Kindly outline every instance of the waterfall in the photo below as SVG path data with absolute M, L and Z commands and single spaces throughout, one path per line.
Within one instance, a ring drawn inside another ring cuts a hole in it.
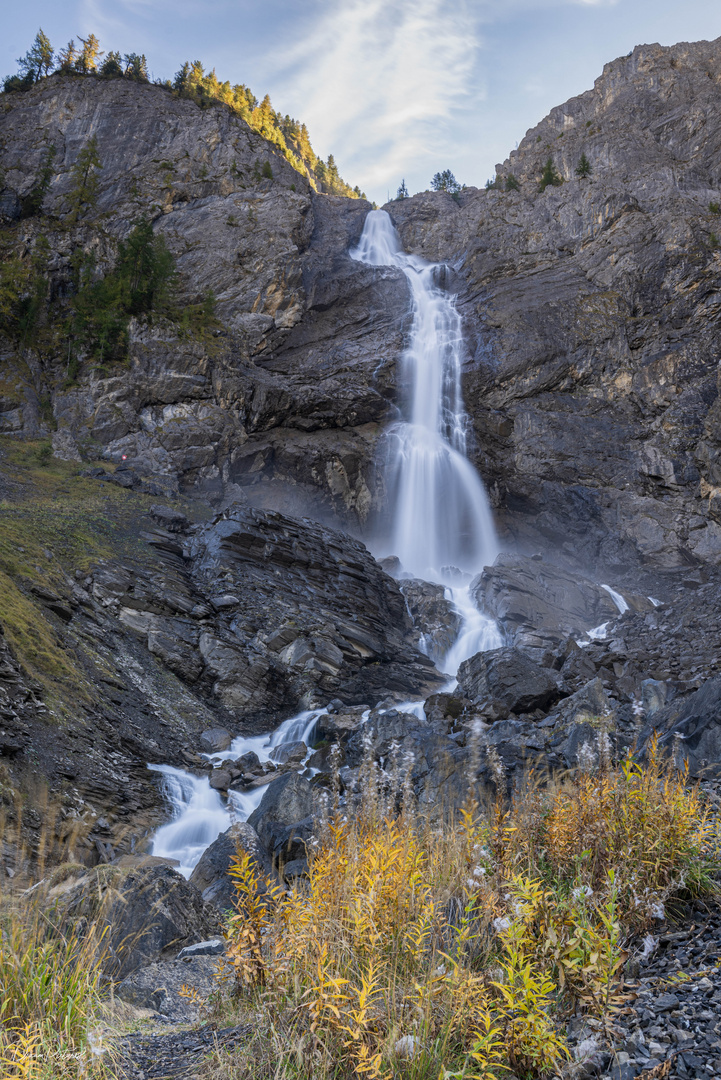
M 499 547 L 488 499 L 481 478 L 466 457 L 467 421 L 460 387 L 463 352 L 462 324 L 454 298 L 439 286 L 444 268 L 404 252 L 387 211 L 377 210 L 368 213 L 359 245 L 350 254 L 354 260 L 375 266 L 391 266 L 402 270 L 409 284 L 413 316 L 409 342 L 401 358 L 402 382 L 407 398 L 401 402 L 401 417 L 387 432 L 388 465 L 387 482 L 391 521 L 388 553 L 398 556 L 404 571 L 418 577 L 448 585 L 448 596 L 463 619 L 459 637 L 445 659 L 444 668 L 454 676 L 461 661 L 479 651 L 499 647 L 503 642 L 495 622 L 477 610 L 469 593 L 468 578 L 495 560 Z
M 405 274 L 411 293 L 413 319 L 409 342 L 401 359 L 403 387 L 407 387 L 407 400 L 401 402 L 401 419 L 388 430 L 388 496 L 391 513 L 390 552 L 399 558 L 404 570 L 414 576 L 451 585 L 457 584 L 457 570 L 473 575 L 492 562 L 499 550 L 489 502 L 480 477 L 466 457 L 467 418 L 464 412 L 460 381 L 463 352 L 462 324 L 454 298 L 439 286 L 444 268 L 402 251 L 398 237 L 387 211 L 369 211 L 358 247 L 350 253 L 355 260 L 371 265 L 397 267 Z
M 211 786 L 207 775 L 198 777 L 172 766 L 151 764 L 148 768 L 162 774 L 164 792 L 172 809 L 173 819 L 154 833 L 151 854 L 177 861 L 179 871 L 187 878 L 208 846 L 235 821 L 246 821 L 261 800 L 265 789 L 264 785 L 243 792 L 229 791 L 227 805 Z M 256 753 L 261 763 L 270 761 L 274 750 L 280 746 L 301 741 L 310 746 L 317 720 L 323 709 L 303 711 L 283 722 L 275 731 L 257 736 L 237 737 L 226 751 L 202 755 L 218 766 L 224 759 L 236 760 L 248 752 Z M 268 782 L 274 778 L 270 773 Z

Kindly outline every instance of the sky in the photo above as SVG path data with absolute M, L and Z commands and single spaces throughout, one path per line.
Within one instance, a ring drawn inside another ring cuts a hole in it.
M 605 64 L 642 43 L 669 44 L 721 37 L 720 0 L 262 0 L 37 0 L 14 6 L 6 0 L 0 49 L 0 75 L 11 74 L 41 26 L 56 48 L 94 31 L 104 50 L 146 53 L 152 78 L 172 78 L 184 60 L 199 60 L 222 80 L 246 83 L 260 99 L 268 92 L 276 110 L 306 122 L 315 152 L 324 157 L 333 152 L 342 177 L 381 204 L 394 195 L 403 178 L 410 192 L 428 189 L 433 174 L 449 167 L 460 182 L 481 187 L 522 138 L 554 106 L 591 87 Z

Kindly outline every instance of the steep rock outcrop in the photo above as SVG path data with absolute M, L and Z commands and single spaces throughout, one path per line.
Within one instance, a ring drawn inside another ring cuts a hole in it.
M 73 291 L 71 259 L 78 249 L 93 253 L 99 273 L 113 265 L 116 245 L 142 216 L 149 218 L 174 255 L 188 301 L 211 289 L 217 300 L 218 329 L 211 338 L 195 339 L 160 319 L 151 327 L 131 323 L 128 366 L 104 371 L 83 364 L 77 386 L 67 386 L 67 357 L 31 356 L 18 363 L 11 348 L 0 357 L 5 373 L 0 390 L 0 431 L 34 437 L 56 425 L 75 453 L 102 454 L 214 501 L 249 486 L 256 502 L 298 512 L 310 507 L 344 521 L 364 522 L 378 494 L 372 466 L 375 433 L 393 395 L 393 365 L 400 346 L 405 287 L 398 274 L 380 275 L 349 260 L 347 250 L 361 235 L 367 202 L 313 194 L 307 182 L 264 140 L 225 107 L 202 109 L 155 86 L 118 79 L 55 77 L 43 80 L 28 93 L 5 95 L 0 120 L 3 180 L 0 208 L 18 250 L 27 252 L 43 233 L 49 244 L 46 271 L 50 297 L 62 297 Z M 97 203 L 77 220 L 68 217 L 73 164 L 91 136 L 95 137 L 101 164 Z M 20 219 L 22 200 L 34 186 L 50 145 L 54 146 L 53 174 L 41 217 Z M 388 285 L 403 301 L 388 305 Z M 44 403 L 52 401 L 52 423 Z M 271 164 L 272 180 L 262 173 Z
M 699 562 L 721 562 L 721 539 L 717 365 L 719 263 L 717 210 L 721 180 L 721 138 L 716 120 L 721 96 L 721 40 L 672 47 L 642 46 L 606 67 L 592 89 L 551 111 L 497 170 L 499 190 L 465 190 L 456 202 L 444 193 L 428 193 L 388 206 L 406 249 L 454 265 L 460 283 L 470 353 L 463 386 L 477 437 L 475 459 L 489 484 L 506 541 L 556 548 L 562 557 L 595 572 L 600 567 L 620 575 L 647 565 L 674 572 Z M 540 171 L 550 155 L 564 183 L 539 192 Z M 573 172 L 583 152 L 592 164 L 591 176 L 579 179 Z M 519 191 L 502 190 L 510 173 L 518 180 Z

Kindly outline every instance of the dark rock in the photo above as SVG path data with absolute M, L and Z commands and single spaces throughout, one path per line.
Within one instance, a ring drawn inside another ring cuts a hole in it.
M 529 712 L 536 709 L 546 709 L 560 698 L 563 692 L 563 682 L 556 673 L 541 667 L 515 648 L 506 647 L 483 653 L 479 653 L 462 663 L 458 673 L 458 683 L 464 694 L 474 702 L 481 703 L 491 701 L 499 702 L 514 713 Z
M 69 888 L 65 886 L 54 896 L 52 890 L 49 895 L 69 916 L 96 919 L 100 930 L 106 927 L 101 946 L 104 969 L 116 979 L 122 979 L 135 970 L 158 960 L 173 957 L 186 945 L 218 935 L 223 929 L 216 909 L 204 901 L 197 889 L 170 866 L 154 864 L 129 867 L 102 866 L 81 878 Z
M 190 884 L 200 891 L 204 900 L 213 904 L 222 910 L 233 909 L 236 895 L 232 879 L 229 874 L 229 870 L 239 851 L 247 853 L 251 858 L 254 867 L 261 881 L 261 891 L 266 891 L 263 882 L 273 873 L 270 860 L 253 827 L 247 823 L 236 823 L 228 830 L 220 835 L 204 852 L 190 877 Z
M 494 617 L 503 629 L 508 641 L 540 662 L 545 653 L 556 649 L 565 638 L 583 636 L 584 632 L 618 616 L 618 609 L 608 592 L 580 574 L 561 569 L 546 562 L 516 554 L 502 553 L 497 558 L 493 566 L 485 568 L 472 584 L 471 591 L 478 606 Z M 652 605 L 647 600 L 647 609 L 652 611 Z
M 184 513 L 167 506 L 155 504 L 150 507 L 149 512 L 152 518 L 159 524 L 170 532 L 184 533 L 189 529 L 189 521 Z
M 318 718 L 316 726 L 317 740 L 340 741 L 347 739 L 363 725 L 363 718 L 370 710 L 365 706 L 348 707 L 339 702 L 337 708 L 332 712 L 321 714 Z
M 705 682 L 701 688 L 689 696 L 680 698 L 654 713 L 650 724 L 645 727 L 640 738 L 640 752 L 645 752 L 652 737 L 657 733 L 659 747 L 674 758 L 677 765 L 687 762 L 691 777 L 721 778 L 721 677 L 716 677 Z
M 453 727 L 466 710 L 470 708 L 472 704 L 470 700 L 457 692 L 452 693 L 441 693 L 432 695 L 424 702 L 424 711 L 428 722 L 433 729 L 442 733 L 447 733 L 449 729 Z
M 226 792 L 230 787 L 234 779 L 238 777 L 240 773 L 220 766 L 215 768 L 209 775 L 209 781 L 211 788 L 217 791 Z
M 404 579 L 399 581 L 399 587 L 405 599 L 413 624 L 419 635 L 419 644 L 423 651 L 439 665 L 455 641 L 461 626 L 461 618 L 445 595 L 446 591 L 444 586 L 415 579 Z
M 189 986 L 197 991 L 200 1001 L 207 1001 L 217 984 L 216 976 L 219 965 L 217 957 L 212 955 L 195 955 L 183 959 L 161 962 L 154 962 L 124 978 L 115 988 L 115 995 L 137 1008 L 152 1009 L 176 1023 L 196 1020 L 199 1012 L 199 1005 L 180 991 Z
M 274 748 L 270 755 L 272 760 L 279 764 L 300 764 L 306 756 L 308 749 L 303 740 L 289 743 L 283 743 Z
M 604 732 L 609 738 L 609 752 L 613 755 L 617 744 L 615 736 L 615 714 L 612 701 L 608 696 L 600 679 L 596 678 L 581 689 L 561 702 L 548 717 L 549 723 L 553 723 L 553 735 L 551 746 L 561 756 L 566 767 L 573 768 L 579 763 L 579 751 L 587 743 L 597 763 L 599 754 L 599 736 Z
M 265 791 L 260 804 L 248 819 L 248 823 L 256 830 L 261 842 L 268 851 L 276 855 L 280 852 L 287 852 L 288 844 L 292 830 L 301 822 L 305 822 L 305 832 L 310 835 L 308 823 L 317 811 L 319 795 L 308 780 L 300 776 L 295 772 L 290 772 L 270 782 Z
M 215 753 L 222 752 L 229 749 L 233 738 L 230 732 L 223 728 L 215 728 L 204 731 L 200 734 L 199 740 L 201 751 L 208 753 Z

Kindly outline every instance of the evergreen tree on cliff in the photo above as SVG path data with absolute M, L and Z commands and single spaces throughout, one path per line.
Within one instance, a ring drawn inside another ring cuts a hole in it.
M 461 186 L 449 168 L 435 174 L 431 182 L 431 188 L 435 191 L 444 191 L 453 194 L 461 191 Z
M 76 69 L 83 74 L 88 74 L 96 71 L 98 59 L 103 55 L 99 48 L 99 42 L 97 38 L 94 34 L 90 34 L 87 39 L 79 39 L 82 45 L 82 49 L 76 61 Z
M 592 166 L 584 151 L 575 170 L 576 175 L 580 178 L 588 177 L 592 171 Z
M 80 215 L 93 207 L 97 200 L 97 193 L 99 184 L 97 172 L 102 166 L 99 157 L 96 137 L 93 135 L 80 153 L 76 162 L 72 169 L 73 187 L 68 197 L 71 220 L 75 221 Z
M 542 192 L 549 186 L 559 186 L 563 182 L 553 163 L 552 157 L 550 155 L 545 164 L 538 189 Z
M 48 38 L 40 28 L 29 51 L 21 58 L 17 62 L 23 74 L 31 77 L 35 81 L 48 74 L 52 68 L 54 57 L 54 50 Z

